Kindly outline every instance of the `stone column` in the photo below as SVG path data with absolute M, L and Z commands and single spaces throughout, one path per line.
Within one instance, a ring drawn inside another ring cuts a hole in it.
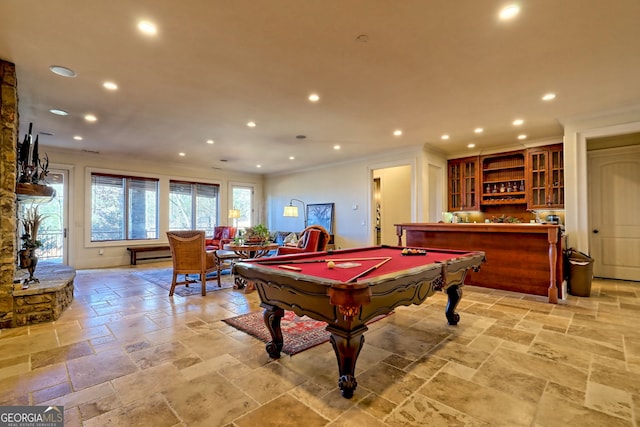
M 14 64 L 0 59 L 0 228 L 1 232 L 0 243 L 0 328 L 12 327 L 13 321 L 13 282 L 16 266 L 15 262 L 16 252 L 16 200 L 15 189 L 17 168 L 18 105 L 16 72 Z

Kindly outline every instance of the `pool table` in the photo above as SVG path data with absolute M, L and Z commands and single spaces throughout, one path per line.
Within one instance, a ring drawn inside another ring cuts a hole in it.
M 264 320 L 272 338 L 265 348 L 272 358 L 279 358 L 283 343 L 280 321 L 284 314 L 284 310 L 290 310 L 300 316 L 305 315 L 315 320 L 327 322 L 326 330 L 330 332 L 330 341 L 336 354 L 339 370 L 339 387 L 344 398 L 351 398 L 357 385 L 354 373 L 357 358 L 363 346 L 367 322 L 378 316 L 390 313 L 397 306 L 419 304 L 437 291 L 445 291 L 449 295 L 445 315 L 450 325 L 457 325 L 460 316 L 454 311 L 462 295 L 461 288 L 468 270 L 479 268 L 485 257 L 483 252 L 421 248 L 405 254 L 402 247 L 386 246 L 369 247 L 298 254 L 247 260 L 235 264 L 233 273 L 254 283 L 264 309 Z

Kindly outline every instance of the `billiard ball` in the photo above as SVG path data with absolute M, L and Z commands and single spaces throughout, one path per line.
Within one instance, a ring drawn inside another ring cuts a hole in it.
M 333 261 L 328 261 L 327 264 L 327 268 L 332 269 L 335 267 L 335 262 Z

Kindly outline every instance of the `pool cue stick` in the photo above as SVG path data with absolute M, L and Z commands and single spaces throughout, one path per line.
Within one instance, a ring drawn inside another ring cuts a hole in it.
M 288 265 L 278 265 L 279 268 L 291 270 L 296 271 L 302 271 L 302 268 L 292 266 Z
M 350 283 L 355 281 L 359 278 L 378 268 L 384 264 L 392 259 L 392 257 L 386 257 L 384 260 L 377 264 L 362 272 L 357 275 L 346 281 L 346 283 Z

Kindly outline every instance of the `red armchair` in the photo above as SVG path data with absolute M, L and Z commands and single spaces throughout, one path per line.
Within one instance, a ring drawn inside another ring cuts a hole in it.
M 312 225 L 304 229 L 299 240 L 297 246 L 282 246 L 278 248 L 277 255 L 295 254 L 305 252 L 312 252 L 323 251 L 326 249 L 330 239 L 330 235 L 323 226 L 316 225 Z
M 215 250 L 223 249 L 224 245 L 232 242 L 235 236 L 236 232 L 236 227 L 228 226 L 215 226 L 214 229 L 213 237 L 205 239 L 206 250 L 210 251 Z

